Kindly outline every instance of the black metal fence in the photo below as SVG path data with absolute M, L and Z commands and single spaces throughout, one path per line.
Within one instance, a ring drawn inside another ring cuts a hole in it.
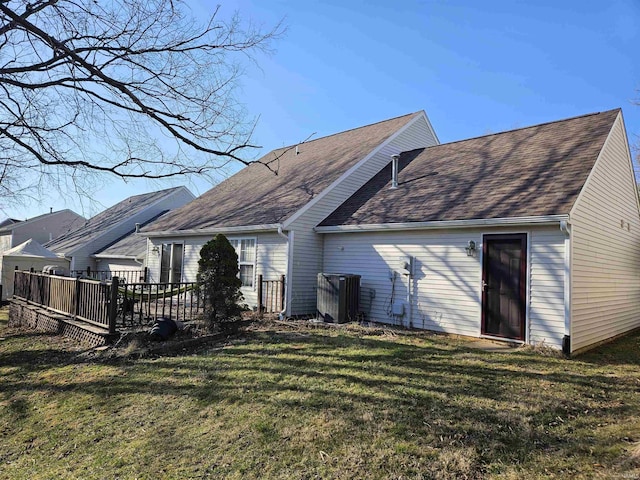
M 120 283 L 146 283 L 148 278 L 148 268 L 137 270 L 92 270 L 89 266 L 84 270 L 71 270 L 71 276 L 102 281 L 110 281 L 114 277 L 118 277 Z

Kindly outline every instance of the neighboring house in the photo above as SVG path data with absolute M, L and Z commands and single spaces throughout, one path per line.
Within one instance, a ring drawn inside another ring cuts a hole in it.
M 5 251 L 17 246 L 30 238 L 41 244 L 48 242 L 77 228 L 85 222 L 85 218 L 68 209 L 63 210 L 41 215 L 24 221 L 20 221 L 13 219 L 6 219 L 0 225 L 0 254 Z
M 14 272 L 16 269 L 21 270 L 28 270 L 32 269 L 36 272 L 41 272 L 45 266 L 55 266 L 68 271 L 69 262 L 66 259 L 57 257 L 54 253 L 45 248 L 32 238 L 6 251 L 2 255 L 2 260 L 0 264 L 0 277 L 2 288 L 2 295 L 1 300 L 5 301 L 13 295 L 14 287 Z
M 201 245 L 218 232 L 226 234 L 238 250 L 245 302 L 256 305 L 256 274 L 272 278 L 286 273 L 286 316 L 316 313 L 316 281 L 318 272 L 359 273 L 364 291 L 368 292 L 367 315 L 368 320 L 465 335 L 552 346 L 574 353 L 640 326 L 640 209 L 622 111 L 615 110 L 439 145 L 423 111 L 272 152 L 260 160 L 278 171 L 277 176 L 258 163 L 248 167 L 186 206 L 170 213 L 143 229 L 149 237 L 149 248 L 159 252 L 147 260 L 152 278 L 159 279 L 163 258 L 175 279 L 194 280 Z M 392 155 L 397 157 L 397 175 L 392 179 Z
M 236 248 L 239 258 L 244 301 L 250 306 L 257 306 L 257 275 L 271 280 L 286 276 L 286 315 L 302 315 L 316 312 L 316 274 L 322 270 L 323 238 L 312 229 L 390 161 L 391 154 L 437 144 L 437 139 L 424 111 L 411 114 L 284 148 L 277 149 L 262 157 L 259 163 L 250 165 L 185 206 L 170 213 L 140 230 L 150 237 L 147 260 L 151 281 L 196 281 L 200 247 L 217 233 L 224 233 Z
M 89 269 L 97 271 L 97 264 L 94 255 L 135 230 L 137 223 L 142 224 L 157 216 L 161 213 L 184 205 L 195 198 L 186 187 L 181 186 L 150 193 L 132 196 L 113 206 L 88 220 L 79 228 L 44 245 L 50 250 L 70 260 L 70 271 L 76 271 Z
M 96 270 L 103 272 L 109 272 L 122 278 L 129 282 L 142 280 L 138 275 L 137 279 L 133 272 L 139 272 L 146 267 L 147 241 L 146 237 L 138 233 L 139 228 L 151 222 L 156 220 L 169 211 L 163 211 L 143 224 L 139 224 L 132 230 L 126 233 L 125 235 L 91 256 L 96 260 Z

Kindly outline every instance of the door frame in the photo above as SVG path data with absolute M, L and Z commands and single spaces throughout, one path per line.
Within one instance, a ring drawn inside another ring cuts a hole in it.
M 529 283 L 530 273 L 530 237 L 529 232 L 508 232 L 482 233 L 481 281 L 480 288 L 480 309 L 481 313 L 480 332 L 480 337 L 490 338 L 519 343 L 525 343 L 528 341 L 529 307 L 529 299 L 530 287 Z M 482 286 L 486 280 L 488 257 L 487 253 L 488 245 L 488 241 L 495 240 L 507 240 L 505 239 L 514 240 L 520 239 L 522 252 L 520 274 L 520 297 L 522 304 L 520 334 L 518 338 L 486 333 L 485 325 L 486 325 L 485 311 L 486 297 L 484 289 Z

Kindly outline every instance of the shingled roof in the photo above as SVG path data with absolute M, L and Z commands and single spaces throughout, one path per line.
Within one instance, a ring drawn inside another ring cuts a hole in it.
M 46 247 L 54 252 L 67 254 L 97 238 L 110 229 L 115 227 L 121 223 L 127 218 L 132 217 L 148 207 L 174 192 L 185 187 L 175 187 L 154 192 L 132 196 L 107 209 L 86 221 L 86 223 L 80 227 L 45 244 Z
M 358 225 L 503 218 L 568 214 L 585 182 L 620 111 L 617 109 L 534 126 L 426 148 L 403 153 L 399 160 L 399 187 L 391 190 L 391 165 L 384 168 L 340 207 L 325 219 L 319 226 Z
M 146 232 L 159 232 L 276 224 L 281 223 L 300 209 L 337 179 L 345 172 L 422 112 L 418 112 L 298 144 L 274 150 L 228 179 L 222 182 L 195 200 L 181 208 L 174 210 L 140 231 Z M 263 165 L 267 163 L 276 174 Z

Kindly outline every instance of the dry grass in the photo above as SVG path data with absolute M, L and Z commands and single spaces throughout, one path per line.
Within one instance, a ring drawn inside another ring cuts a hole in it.
M 572 361 L 540 354 L 529 348 L 498 354 L 469 349 L 461 339 L 357 328 L 333 329 L 296 327 L 292 329 L 276 323 L 224 345 L 202 346 L 193 354 L 138 358 L 129 350 L 129 356 L 90 361 L 61 338 L 8 330 L 0 320 L 0 398 L 0 478 L 35 479 L 62 478 L 231 478 L 326 478 L 466 479 L 493 478 L 637 478 L 640 474 L 640 401 L 640 336 L 631 336 Z

